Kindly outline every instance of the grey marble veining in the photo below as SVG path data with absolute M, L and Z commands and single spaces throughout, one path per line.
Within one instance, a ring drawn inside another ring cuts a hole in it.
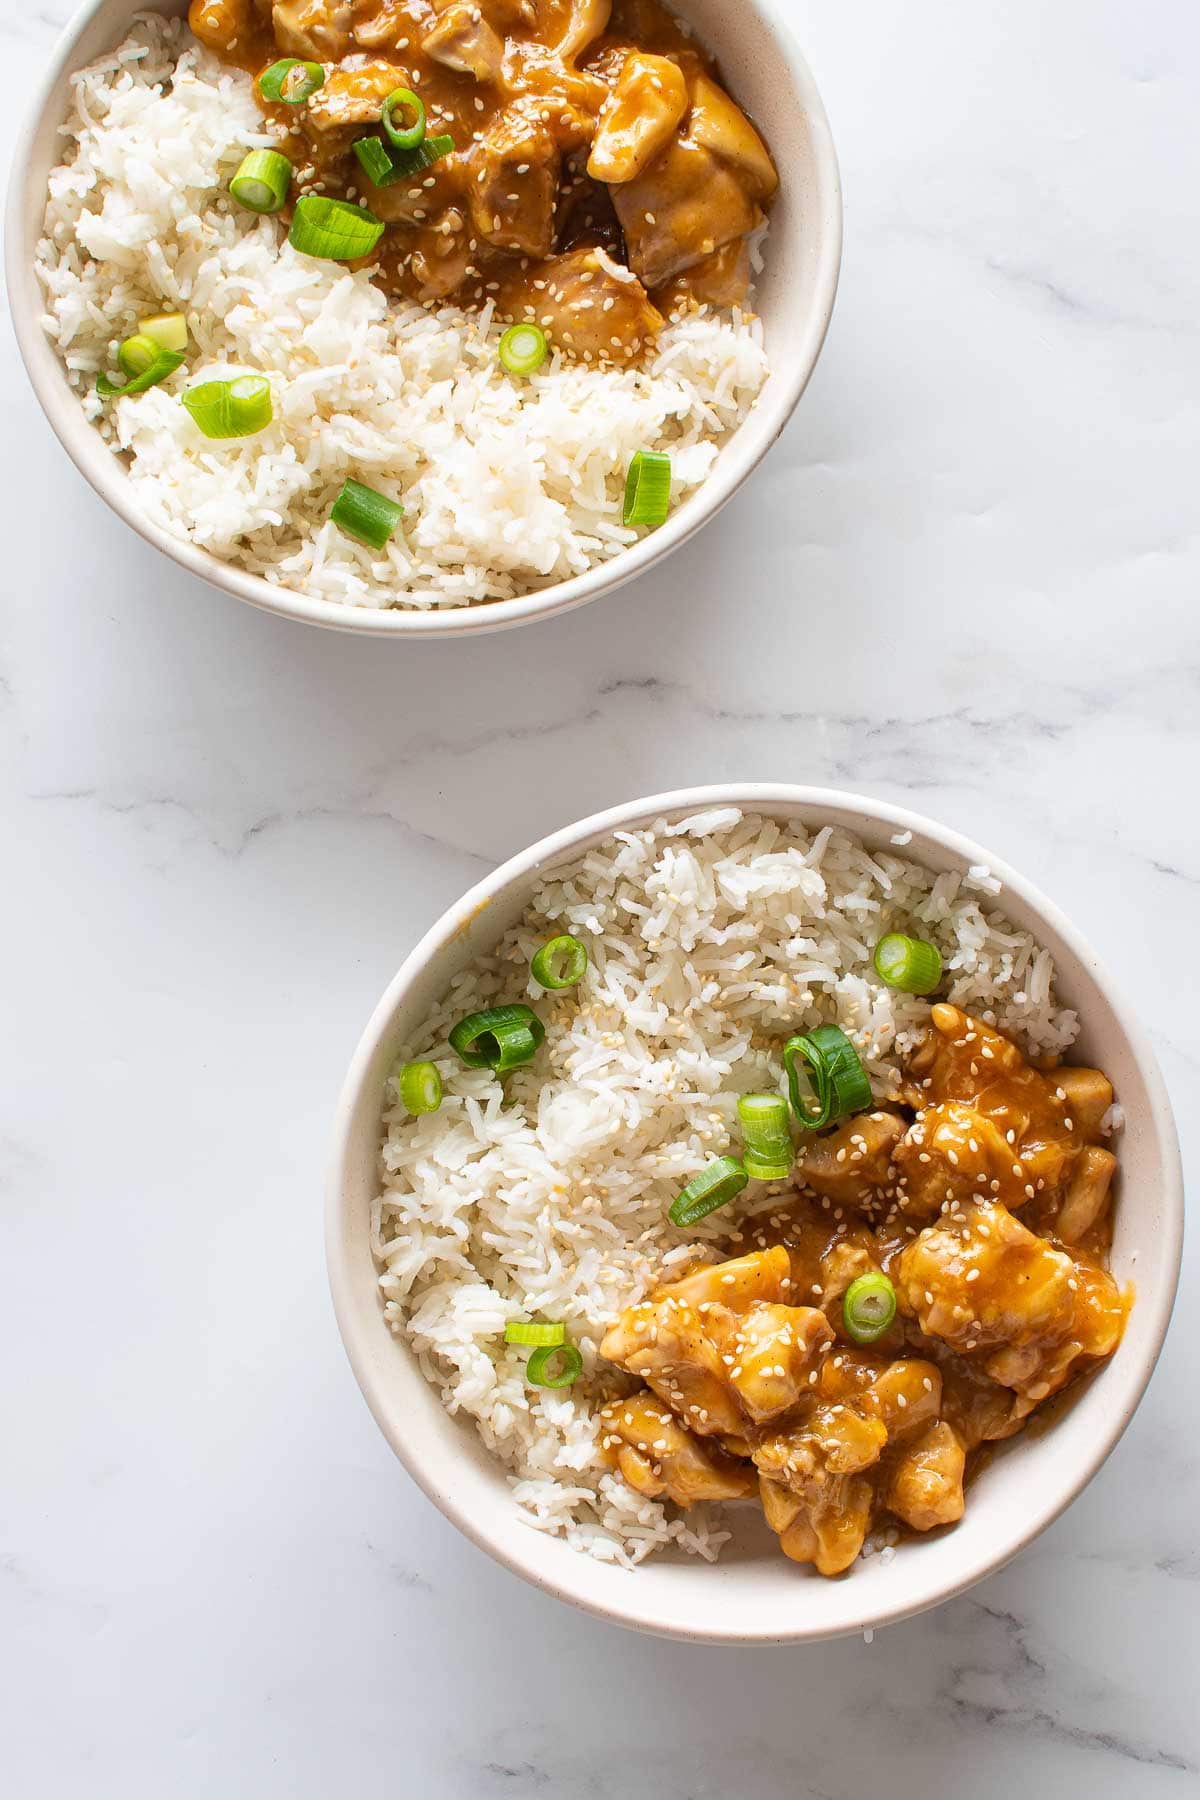
M 395 965 L 436 913 L 493 862 L 571 817 L 640 792 L 729 776 L 825 781 L 912 803 L 994 847 L 1057 897 L 1140 1004 L 1175 1099 L 1189 1168 L 1197 1169 L 1200 660 L 1196 471 L 1200 429 L 1200 251 L 1195 230 L 1200 14 L 1184 0 L 1016 0 L 1002 8 L 788 3 L 829 105 L 846 181 L 847 256 L 833 334 L 802 410 L 750 487 L 661 573 L 553 626 L 466 644 L 396 649 L 283 626 L 192 585 L 122 529 L 67 466 L 2 337 L 6 583 L 0 637 L 5 972 L 0 1092 L 0 1702 L 6 1787 L 23 1800 L 310 1799 L 375 1790 L 446 1800 L 568 1795 L 574 1800 L 837 1800 L 1029 1793 L 1121 1800 L 1195 1795 L 1200 1774 L 1196 1269 L 1187 1264 L 1177 1321 L 1145 1405 L 1102 1473 L 1064 1517 L 1006 1571 L 935 1613 L 875 1636 L 806 1650 L 728 1652 L 654 1643 L 583 1618 L 526 1589 L 459 1538 L 400 1472 L 361 1405 L 332 1326 L 321 1256 L 321 1180 L 332 1101 L 359 1028 Z M 0 35 L 9 81 L 28 91 L 71 4 L 7 0 Z M 12 108 L 0 112 L 3 154 L 17 132 Z

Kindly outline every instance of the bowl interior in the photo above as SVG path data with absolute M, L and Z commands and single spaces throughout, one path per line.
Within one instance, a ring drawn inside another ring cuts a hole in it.
M 88 424 L 39 323 L 43 299 L 33 270 L 50 172 L 64 154 L 60 128 L 70 107 L 70 74 L 121 42 L 138 12 L 184 13 L 187 0 L 93 0 L 70 27 L 38 101 L 13 178 L 7 237 L 8 282 L 15 329 L 35 390 L 53 427 L 77 466 L 102 497 L 149 542 L 201 577 L 260 607 L 331 628 L 384 635 L 436 636 L 494 630 L 578 606 L 648 569 L 683 542 L 724 504 L 778 436 L 804 390 L 824 339 L 837 285 L 841 240 L 841 205 L 836 160 L 821 100 L 777 0 L 746 0 L 734 9 L 723 0 L 676 0 L 675 9 L 718 56 L 734 92 L 759 123 L 774 150 L 785 179 L 774 207 L 757 302 L 772 363 L 771 376 L 753 412 L 722 449 L 710 477 L 658 531 L 612 561 L 539 593 L 474 607 L 422 612 L 343 607 L 282 589 L 177 540 L 143 518 L 123 467 Z
M 1120 1435 L 1148 1380 L 1168 1321 L 1178 1268 L 1182 1201 L 1171 1113 L 1152 1056 L 1090 952 L 1056 911 L 987 853 L 917 819 L 872 804 L 870 817 L 844 796 L 788 798 L 775 789 L 742 792 L 708 790 L 681 805 L 626 808 L 515 862 L 466 896 L 413 953 L 368 1028 L 344 1095 L 342 1139 L 331 1192 L 330 1257 L 339 1322 L 364 1393 L 388 1439 L 432 1499 L 478 1543 L 538 1585 L 626 1624 L 683 1637 L 719 1641 L 783 1641 L 837 1634 L 905 1615 L 949 1596 L 1000 1565 L 1056 1516 L 1097 1468 Z M 520 1522 L 501 1472 L 467 1422 L 449 1418 L 409 1352 L 383 1325 L 367 1233 L 370 1198 L 374 1197 L 382 1088 L 398 1048 L 456 972 L 495 943 L 519 914 L 540 872 L 607 838 L 613 828 L 647 823 L 665 810 L 675 817 L 719 801 L 814 823 L 837 822 L 859 832 L 871 848 L 887 848 L 895 830 L 913 829 L 909 854 L 939 871 L 987 860 L 1005 884 L 998 903 L 1054 954 L 1060 993 L 1084 1021 L 1075 1056 L 1105 1068 L 1125 1109 L 1113 1259 L 1117 1279 L 1135 1283 L 1137 1298 L 1121 1349 L 1045 1433 L 1016 1439 L 977 1477 L 963 1521 L 952 1531 L 905 1543 L 890 1564 L 869 1559 L 841 1581 L 827 1581 L 787 1564 L 750 1507 L 731 1514 L 746 1519 L 716 1566 L 673 1554 L 652 1558 L 633 1573 L 600 1564 Z

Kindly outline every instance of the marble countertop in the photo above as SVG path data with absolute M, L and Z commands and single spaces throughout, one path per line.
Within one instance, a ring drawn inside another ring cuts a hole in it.
M 3 332 L 5 596 L 0 622 L 5 972 L 0 1097 L 0 1709 L 8 1790 L 23 1800 L 315 1800 L 372 1790 L 440 1800 L 559 1795 L 588 1800 L 856 1800 L 949 1794 L 1184 1797 L 1200 1773 L 1200 1462 L 1195 1427 L 1197 1269 L 1187 1265 L 1176 1323 L 1148 1398 L 1107 1466 L 1068 1514 L 1009 1569 L 936 1613 L 877 1635 L 810 1649 L 726 1652 L 641 1640 L 543 1599 L 461 1540 L 404 1475 L 366 1413 L 341 1350 L 326 1290 L 320 1209 L 332 1100 L 360 1028 L 398 961 L 440 910 L 497 860 L 573 817 L 639 793 L 730 776 L 826 782 L 913 804 L 991 845 L 1060 901 L 1142 1005 L 1196 1169 L 1200 1096 L 1198 450 L 1200 427 L 1200 245 L 1195 231 L 1200 14 L 1188 0 L 1015 0 L 1001 8 L 791 0 L 844 160 L 848 249 L 831 339 L 801 412 L 747 491 L 660 573 L 558 623 L 487 639 L 407 648 L 322 634 L 260 615 L 192 582 L 127 532 L 78 479 L 43 421 Z M 70 0 L 24 0 L 0 21 L 6 75 L 23 95 L 45 61 Z

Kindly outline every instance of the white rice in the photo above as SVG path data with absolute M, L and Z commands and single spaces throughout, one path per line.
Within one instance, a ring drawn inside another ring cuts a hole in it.
M 458 979 L 400 1058 L 431 1057 L 439 1065 L 447 1096 L 438 1114 L 413 1121 L 390 1093 L 372 1232 L 386 1321 L 410 1343 L 450 1412 L 466 1414 L 511 1473 L 515 1498 L 530 1522 L 605 1560 L 631 1564 L 668 1542 L 713 1558 L 727 1533 L 716 1508 L 681 1513 L 640 1496 L 598 1462 L 593 1406 L 599 1342 L 608 1323 L 693 1244 L 738 1242 L 739 1220 L 772 1205 L 781 1188 L 750 1187 L 738 1203 L 684 1236 L 666 1218 L 681 1185 L 735 1141 L 737 1093 L 784 1086 L 777 1050 L 789 1033 L 834 1020 L 853 1038 L 880 1099 L 893 1092 L 901 1052 L 928 1021 L 928 1002 L 884 988 L 871 969 L 873 946 L 885 930 L 907 928 L 938 943 L 947 970 L 946 997 L 1009 1033 L 1030 1052 L 1064 1052 L 1077 1034 L 1077 1017 L 1056 1003 L 1050 954 L 980 898 L 998 885 L 985 869 L 936 875 L 898 853 L 869 853 L 853 835 L 829 828 L 814 833 L 728 808 L 616 838 L 540 883 L 520 923 Z M 532 999 L 548 1031 L 535 1063 L 499 1081 L 488 1070 L 464 1071 L 445 1040 L 456 1019 L 498 1000 Z M 524 1382 L 526 1351 L 503 1344 L 505 1321 L 534 1314 L 564 1321 L 585 1359 L 585 1376 L 568 1392 L 537 1391 Z M 587 942 L 590 967 L 579 989 L 544 996 L 529 975 L 529 958 L 548 937 L 567 929 Z
M 625 472 L 636 449 L 657 448 L 672 453 L 675 504 L 705 481 L 722 442 L 748 413 L 768 376 L 760 326 L 751 315 L 702 313 L 666 328 L 642 370 L 599 369 L 553 357 L 534 380 L 518 384 L 497 363 L 500 323 L 447 306 L 436 313 L 386 296 L 366 273 L 296 255 L 278 221 L 249 214 L 227 199 L 228 182 L 248 148 L 271 145 L 247 75 L 225 66 L 191 38 L 183 22 L 147 14 L 117 51 L 77 75 L 67 160 L 53 172 L 37 269 L 48 299 L 44 322 L 87 412 L 127 465 L 139 504 L 159 527 L 283 586 L 346 605 L 430 608 L 509 597 L 582 573 L 636 541 L 620 520 Z M 114 368 L 116 347 L 144 316 L 166 310 L 188 313 L 193 343 L 187 366 L 148 394 L 104 405 L 94 397 L 96 372 Z M 213 444 L 202 437 L 178 399 L 186 385 L 248 369 L 272 375 L 276 422 L 244 444 Z M 385 552 L 361 549 L 327 523 L 330 506 L 349 475 L 403 501 L 406 517 Z

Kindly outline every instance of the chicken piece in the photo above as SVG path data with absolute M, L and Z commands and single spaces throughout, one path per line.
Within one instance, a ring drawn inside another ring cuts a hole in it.
M 1065 1095 L 1067 1110 L 1077 1130 L 1090 1142 L 1094 1143 L 1100 1140 L 1102 1123 L 1114 1100 L 1114 1091 L 1107 1077 L 1098 1069 L 1082 1066 L 1063 1066 L 1054 1071 L 1053 1081 Z
M 1001 1195 L 1007 1207 L 1018 1207 L 1033 1195 L 1025 1191 L 1032 1186 L 1024 1166 L 992 1120 L 969 1105 L 948 1100 L 926 1107 L 894 1151 L 898 1175 L 898 1207 L 909 1217 L 932 1218 L 947 1201 L 968 1199 L 986 1191 Z
M 908 1074 L 919 1079 L 915 1103 L 922 1106 L 950 1100 L 966 1103 L 990 1119 L 1014 1151 L 1014 1160 L 1022 1165 L 1025 1186 L 1054 1192 L 1067 1182 L 1083 1141 L 1055 1072 L 1047 1075 L 1031 1068 L 1013 1043 L 989 1026 L 950 1005 L 939 1002 L 930 1009 L 931 1029 L 908 1060 Z
M 865 1416 L 856 1403 L 839 1401 L 817 1407 L 804 1424 L 758 1439 L 752 1456 L 761 1476 L 760 1493 L 767 1521 L 780 1537 L 781 1547 L 792 1560 L 814 1563 L 821 1574 L 838 1574 L 852 1563 L 860 1551 L 871 1516 L 874 1488 L 862 1473 L 877 1464 L 888 1439 L 883 1419 Z M 826 1361 L 821 1376 L 827 1375 L 833 1365 Z
M 830 1475 L 858 1474 L 878 1462 L 887 1441 L 887 1430 L 881 1419 L 867 1416 L 852 1405 L 840 1403 L 816 1408 L 803 1425 L 761 1437 L 753 1448 L 753 1459 L 760 1472 L 799 1493 Z
M 718 155 L 737 170 L 750 196 L 757 201 L 766 200 L 779 186 L 778 172 L 764 142 L 749 120 L 724 89 L 706 75 L 698 74 L 691 83 L 691 111 L 687 134 L 696 143 Z
M 388 61 L 355 54 L 335 68 L 327 69 L 324 85 L 313 94 L 301 111 L 300 126 L 328 155 L 340 146 L 348 150 L 353 139 L 361 134 L 363 127 L 379 123 L 383 101 L 398 87 L 408 85 L 404 71 Z
M 963 1486 L 965 1467 L 965 1451 L 951 1426 L 944 1421 L 935 1421 L 927 1426 L 916 1439 L 905 1445 L 892 1466 L 883 1496 L 884 1505 L 915 1530 L 924 1531 L 955 1522 L 962 1517 L 965 1504 Z
M 856 1405 L 869 1416 L 877 1418 L 886 1428 L 889 1444 L 904 1438 L 934 1422 L 940 1412 L 943 1380 L 935 1363 L 919 1359 L 900 1358 L 889 1363 L 857 1400 Z
M 473 228 L 480 238 L 498 247 L 534 258 L 546 257 L 553 246 L 561 155 L 558 141 L 535 104 L 520 100 L 500 113 L 471 150 L 467 196 Z
M 734 1312 L 743 1312 L 758 1303 L 776 1303 L 785 1301 L 791 1286 L 791 1262 L 787 1250 L 780 1245 L 724 1262 L 700 1265 L 678 1280 L 662 1286 L 655 1291 L 653 1298 L 673 1297 L 697 1308 L 708 1302 L 717 1303 Z
M 728 1371 L 727 1378 L 746 1413 L 757 1424 L 767 1423 L 793 1407 L 810 1389 L 810 1379 L 834 1336 L 823 1314 L 815 1309 L 757 1302 L 740 1315 L 715 1306 L 709 1317 L 713 1339 Z
M 740 307 L 747 299 L 753 282 L 749 250 L 745 240 L 738 240 L 705 258 L 669 283 L 656 297 L 660 310 L 668 317 L 679 316 L 695 306 L 707 305 L 720 308 Z
M 473 265 L 470 233 L 462 209 L 452 206 L 443 211 L 435 221 L 420 232 L 413 247 L 411 259 L 411 272 L 420 285 L 420 298 L 426 301 L 444 299 L 455 293 L 464 284 Z
M 754 231 L 763 216 L 734 170 L 723 163 L 713 152 L 685 137 L 678 137 L 636 178 L 613 187 L 614 203 L 625 235 L 631 268 L 651 290 L 711 255 L 715 250 Z
M 688 1304 L 669 1298 L 648 1301 L 626 1310 L 606 1334 L 601 1344 L 602 1355 L 642 1379 L 695 1431 L 704 1436 L 744 1433 L 746 1421 L 727 1379 L 726 1366 L 704 1329 L 704 1317 Z
M 876 1419 L 884 1426 L 889 1443 L 924 1427 L 940 1414 L 943 1380 L 938 1366 L 932 1360 L 903 1357 L 893 1359 L 858 1348 L 839 1349 L 822 1363 L 814 1392 L 819 1403 L 849 1406 L 865 1418 Z
M 779 1537 L 781 1550 L 793 1561 L 813 1564 L 821 1575 L 832 1576 L 842 1573 L 856 1560 L 869 1528 L 873 1495 L 870 1483 L 859 1477 L 831 1478 L 803 1496 L 763 1476 L 760 1480 L 760 1496 L 766 1520 Z
M 191 0 L 188 12 L 188 26 L 200 42 L 219 55 L 228 56 L 242 46 L 248 46 L 258 23 L 254 0 Z
M 635 361 L 664 325 L 662 316 L 651 303 L 641 282 L 599 247 L 589 247 L 547 260 L 517 284 L 502 288 L 497 298 L 500 312 L 536 319 L 547 331 L 553 342 L 586 361 L 620 363 Z
M 483 16 L 480 6 L 473 0 L 462 0 L 446 9 L 423 37 L 423 48 L 428 56 L 451 70 L 473 76 L 478 82 L 494 84 L 502 80 L 504 60 L 504 41 Z
M 999 1349 L 985 1364 L 987 1375 L 1018 1394 L 1013 1416 L 1020 1420 L 1050 1395 L 1060 1390 L 1085 1364 L 1106 1359 L 1115 1350 L 1123 1333 L 1128 1307 L 1109 1272 L 1083 1257 L 1073 1267 L 1071 1298 L 1073 1304 L 1064 1330 L 1055 1337 L 1040 1337 Z
M 273 27 L 276 43 L 281 54 L 324 63 L 336 62 L 354 51 L 354 10 L 351 0 L 273 0 Z
M 576 59 L 580 53 L 604 33 L 609 23 L 612 9 L 612 0 L 570 0 L 570 12 L 563 34 L 555 48 L 558 56 L 564 62 Z
M 363 49 L 373 50 L 393 48 L 401 37 L 411 38 L 412 26 L 411 18 L 406 10 L 407 0 L 353 0 L 354 11 L 353 36 L 356 44 Z M 270 0 L 264 0 L 269 7 Z
M 903 1312 L 918 1319 L 923 1332 L 944 1341 L 960 1353 L 1060 1341 L 1069 1327 L 1073 1310 L 1072 1259 L 1021 1225 L 999 1202 L 981 1200 L 946 1210 L 936 1225 L 925 1229 L 904 1250 L 898 1262 L 898 1296 Z
M 1078 1161 L 1055 1222 L 1055 1232 L 1061 1241 L 1069 1245 L 1080 1243 L 1102 1217 L 1107 1206 L 1110 1187 L 1117 1167 L 1116 1158 L 1106 1150 L 1089 1144 L 1083 1151 Z
M 744 1436 L 749 1420 L 773 1418 L 794 1403 L 831 1334 L 821 1313 L 780 1303 L 789 1285 L 790 1264 L 786 1250 L 777 1248 L 716 1265 L 702 1265 L 678 1282 L 661 1286 L 645 1301 L 623 1313 L 604 1336 L 601 1354 L 643 1379 L 700 1435 Z
M 840 1203 L 857 1206 L 878 1200 L 881 1191 L 894 1184 L 893 1152 L 907 1130 L 906 1120 L 897 1113 L 878 1111 L 849 1117 L 823 1136 L 810 1137 L 795 1160 L 796 1176 L 809 1188 Z
M 919 1080 L 927 1103 L 953 1099 L 972 1103 L 998 1079 L 1021 1081 L 1031 1073 L 1017 1046 L 990 1027 L 948 1003 L 936 1003 L 930 1009 L 930 1028 L 907 1059 L 907 1072 Z
M 536 27 L 537 22 L 537 0 L 474 0 L 485 17 L 502 35 L 513 29 Z
M 599 1439 L 602 1455 L 636 1491 L 652 1499 L 667 1498 L 683 1508 L 702 1501 L 719 1501 L 753 1497 L 757 1482 L 752 1468 L 740 1464 L 712 1444 L 701 1444 L 649 1393 L 644 1391 L 606 1405 L 599 1413 Z
M 586 170 L 593 179 L 609 183 L 625 182 L 639 175 L 667 143 L 686 114 L 689 102 L 687 85 L 679 65 L 665 58 L 634 51 L 626 58 L 611 97 L 602 113 Z

